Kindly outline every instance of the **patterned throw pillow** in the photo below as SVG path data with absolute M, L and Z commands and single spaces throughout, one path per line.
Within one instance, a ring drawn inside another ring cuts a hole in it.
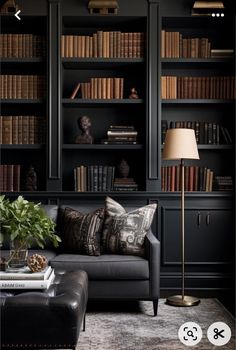
M 61 234 L 65 251 L 69 253 L 74 253 L 90 255 L 100 255 L 100 245 L 97 237 L 101 234 L 104 218 L 104 209 L 102 208 L 98 209 L 91 213 L 85 214 L 71 208 L 66 208 L 62 210 L 60 224 L 61 230 Z
M 145 236 L 150 228 L 157 205 L 156 204 L 152 204 L 139 208 L 127 213 L 121 205 L 109 197 L 106 197 L 106 213 L 103 230 L 102 239 L 102 244 L 104 252 L 129 255 L 135 255 L 144 256 L 144 242 Z

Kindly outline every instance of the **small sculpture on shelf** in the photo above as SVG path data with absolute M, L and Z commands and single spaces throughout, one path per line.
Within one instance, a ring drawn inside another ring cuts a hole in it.
M 35 171 L 33 166 L 31 165 L 28 170 L 26 176 L 25 190 L 30 191 L 37 191 L 37 175 Z
M 130 167 L 126 160 L 124 159 L 123 158 L 118 166 L 118 169 L 120 177 L 123 178 L 128 178 L 129 173 L 130 169 Z
M 116 191 L 136 191 L 138 190 L 138 186 L 136 182 L 135 182 L 133 178 L 129 178 L 128 176 L 129 176 L 130 167 L 128 163 L 125 159 L 122 159 L 120 163 L 117 168 L 118 169 L 119 177 L 115 178 L 113 186 L 113 190 Z
M 137 93 L 137 92 L 136 88 L 132 87 L 134 88 L 131 88 L 131 94 L 129 95 L 129 99 L 138 99 L 139 97 Z
M 82 131 L 81 135 L 78 135 L 76 138 L 75 143 L 80 144 L 92 144 L 93 142 L 93 138 L 90 133 L 91 126 L 91 122 L 90 118 L 86 116 L 82 116 L 82 117 L 78 119 L 78 125 L 81 131 Z

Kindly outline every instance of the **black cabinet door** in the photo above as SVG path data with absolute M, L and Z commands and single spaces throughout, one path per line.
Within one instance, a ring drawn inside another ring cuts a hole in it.
M 233 213 L 232 208 L 223 206 L 218 208 L 211 207 L 207 208 L 201 208 L 196 201 L 195 207 L 186 205 L 185 212 L 185 263 L 191 265 L 214 265 L 228 263 L 233 261 L 234 234 L 233 231 Z M 181 234 L 180 224 L 181 212 L 178 201 L 170 201 L 161 206 L 161 222 L 162 260 L 164 266 L 180 264 Z

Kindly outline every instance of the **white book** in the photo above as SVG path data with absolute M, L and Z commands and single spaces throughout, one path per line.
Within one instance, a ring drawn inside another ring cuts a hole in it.
M 27 267 L 23 269 L 21 269 L 17 272 L 3 271 L 0 272 L 0 280 L 47 280 L 52 270 L 51 266 L 47 266 L 43 271 L 39 272 L 33 272 Z
M 46 280 L 5 280 L 0 281 L 0 288 L 3 289 L 48 289 L 48 288 L 54 279 L 55 275 L 54 270 L 52 270 L 50 275 L 48 279 Z

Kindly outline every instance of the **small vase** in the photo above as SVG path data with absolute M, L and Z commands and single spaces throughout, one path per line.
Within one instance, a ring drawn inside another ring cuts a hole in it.
M 19 240 L 15 240 L 10 242 L 10 252 L 9 263 L 8 265 L 10 268 L 17 269 L 25 267 L 27 264 L 28 253 L 28 249 L 27 244 L 22 244 Z

